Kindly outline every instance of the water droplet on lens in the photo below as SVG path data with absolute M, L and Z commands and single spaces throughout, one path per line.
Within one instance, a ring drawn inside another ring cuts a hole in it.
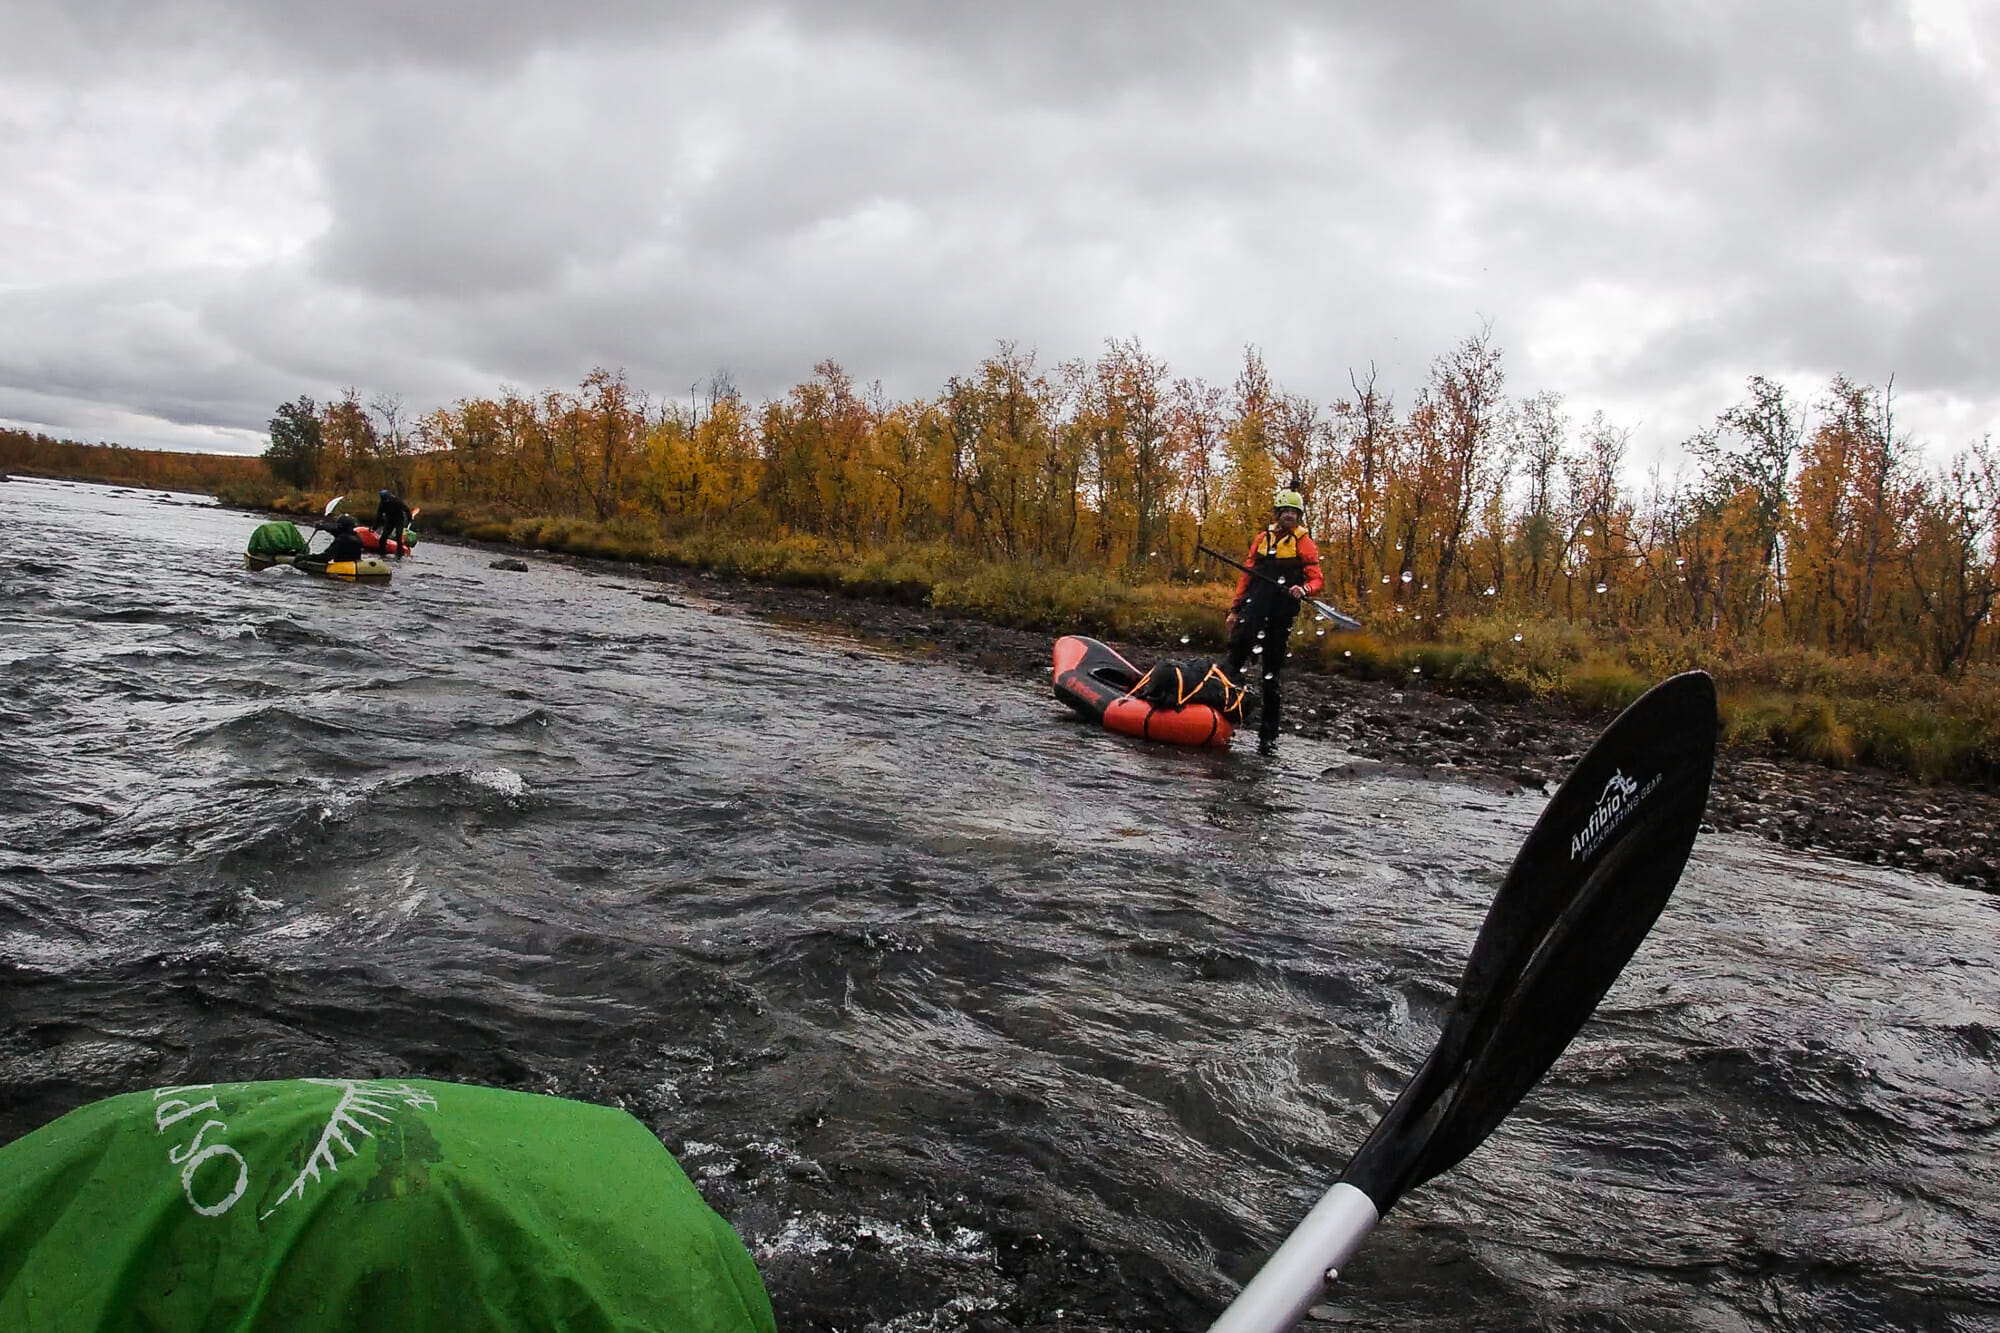
M 1514 642 L 1522 642 L 1524 638 L 1523 634 L 1517 632 L 1513 637 Z
M 1275 673 L 1264 673 L 1263 680 L 1267 682 L 1272 681 Z
M 1260 630 L 1257 634 L 1257 639 L 1261 641 L 1266 637 L 1266 631 Z
M 1401 581 L 1406 584 L 1410 583 L 1413 579 L 1413 572 L 1405 569 L 1401 574 Z
M 1485 590 L 1484 595 L 1489 597 L 1497 595 L 1497 588 L 1490 584 Z
M 1598 582 L 1595 586 L 1595 591 L 1600 594 L 1608 592 L 1608 584 L 1604 582 Z
M 1391 576 L 1385 573 L 1382 577 L 1382 583 L 1386 585 L 1391 582 Z
M 1317 637 L 1325 637 L 1326 631 L 1323 627 L 1316 631 Z
M 1420 674 L 1422 669 L 1420 665 L 1412 665 L 1411 670 L 1412 674 Z
M 1352 650 L 1343 650 L 1343 656 L 1348 658 L 1352 657 Z
M 1179 642 L 1183 645 L 1189 644 L 1190 640 L 1190 636 L 1186 635 L 1182 635 Z
M 1252 649 L 1253 654 L 1261 654 L 1265 651 L 1262 645 L 1258 645 Z
M 1581 531 L 1583 537 L 1590 537 L 1594 535 L 1594 529 L 1589 526 L 1585 526 Z

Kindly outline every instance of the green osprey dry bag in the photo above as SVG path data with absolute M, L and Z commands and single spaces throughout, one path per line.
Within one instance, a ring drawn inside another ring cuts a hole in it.
M 13 1333 L 171 1330 L 175 1333 L 466 1333 L 471 1330 L 600 1330 L 624 1333 L 774 1333 L 772 1310 L 748 1252 L 648 1129 L 623 1111 L 544 1096 L 422 1080 L 307 1079 L 176 1087 L 119 1096 L 82 1107 L 0 1149 L 0 1327 Z

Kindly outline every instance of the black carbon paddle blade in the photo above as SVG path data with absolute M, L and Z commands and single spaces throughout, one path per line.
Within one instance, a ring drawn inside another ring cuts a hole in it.
M 1708 674 L 1694 671 L 1664 681 L 1632 704 L 1596 742 L 1555 794 L 1515 859 L 1481 929 L 1437 1046 L 1342 1174 L 1385 1214 L 1404 1193 L 1455 1165 L 1479 1145 L 1558 1058 L 1615 980 L 1658 917 L 1682 874 L 1702 817 L 1713 769 L 1718 723 L 1715 689 Z

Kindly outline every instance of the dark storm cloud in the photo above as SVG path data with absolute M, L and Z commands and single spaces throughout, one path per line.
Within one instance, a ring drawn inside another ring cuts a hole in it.
M 1135 333 L 1179 370 L 1230 380 L 1246 343 L 1259 344 L 1286 385 L 1325 400 L 1371 361 L 1405 394 L 1439 351 L 1491 318 L 1517 388 L 1630 407 L 1673 437 L 1687 397 L 1759 372 L 1819 381 L 1837 370 L 1964 402 L 2000 405 L 1991 224 L 2000 159 L 1989 50 L 1954 30 L 1951 4 L 1805 3 L 1288 3 L 760 4 L 542 3 L 281 5 L 241 0 L 148 4 L 15 3 L 0 56 L 0 170 L 36 184 L 31 204 L 0 200 L 0 416 L 118 408 L 256 431 L 277 399 L 352 384 L 425 406 L 463 394 L 567 384 L 601 363 L 668 397 L 724 365 L 752 395 L 780 393 L 828 356 L 899 395 L 927 393 L 1008 338 L 1056 360 Z
M 1310 3 L 1219 6 L 1187 0 L 1131 0 L 1083 5 L 1060 0 L 1035 0 L 1003 6 L 963 6 L 908 0 L 831 4 L 745 0 L 576 0 L 560 6 L 533 0 L 409 4 L 402 0 L 357 0 L 341 5 L 270 4 L 263 0 L 183 0 L 168 7 L 136 0 L 67 0 L 60 4 L 25 4 L 15 56 L 42 60 L 116 48 L 261 51 L 267 59 L 301 71 L 332 74 L 403 67 L 491 72 L 553 49 L 699 48 L 734 30 L 774 24 L 799 34 L 802 41 L 887 41 L 915 60 L 944 60 L 964 78 L 1060 98 L 1096 99 L 1130 84 L 1154 84 L 1173 97 L 1195 93 L 1267 42 L 1272 23 L 1297 23 L 1315 11 Z
M 1329 8 L 1327 42 L 1346 49 L 1385 125 L 1434 124 L 1494 149 L 1534 151 L 1550 139 L 1625 156 L 1657 150 L 1660 137 L 1705 113 L 1721 94 L 1719 33 L 1690 21 L 1690 6 L 1647 3 L 1605 5 L 1576 0 L 1530 5 L 1494 5 L 1458 0 L 1412 6 L 1372 3 Z
M 381 81 L 325 130 L 319 159 L 327 194 L 336 203 L 332 224 L 314 246 L 315 263 L 330 280 L 396 297 L 463 296 L 546 287 L 568 266 L 601 264 L 652 231 L 666 211 L 655 169 L 624 132 L 630 102 L 584 89 L 499 90 L 462 77 L 419 79 L 404 77 Z M 561 94 L 573 91 L 588 99 L 581 104 Z
M 4 342 L 6 382 L 0 385 L 0 417 L 40 420 L 9 400 L 13 397 L 105 405 L 176 426 L 260 427 L 288 380 L 206 324 L 197 312 L 205 283 L 169 274 L 138 286 L 127 282 L 81 284 L 35 292 L 10 292 L 0 295 L 0 325 L 21 331 Z
M 256 55 L 273 67 L 304 75 L 413 67 L 490 71 L 513 64 L 542 49 L 584 41 L 646 43 L 669 31 L 694 39 L 725 20 L 733 7 L 721 3 L 661 5 L 641 0 L 574 0 L 559 6 L 532 0 L 415 4 L 394 0 L 354 0 L 341 4 L 267 3 L 263 0 L 48 0 L 11 4 L 10 37 L 0 60 L 31 70 L 58 62 L 84 66 L 93 58 L 169 56 L 191 52 Z

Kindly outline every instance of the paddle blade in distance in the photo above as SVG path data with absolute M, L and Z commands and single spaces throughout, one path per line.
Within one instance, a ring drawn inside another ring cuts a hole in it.
M 344 495 L 339 495 L 334 497 L 328 502 L 323 511 L 323 516 L 330 516 L 338 505 L 344 500 Z
M 1363 628 L 1362 623 L 1357 619 L 1322 601 L 1312 600 L 1311 605 L 1320 616 L 1334 625 L 1336 629 L 1345 632 L 1357 632 Z
M 1513 862 L 1481 929 L 1437 1046 L 1342 1175 L 1386 1213 L 1402 1194 L 1455 1165 L 1479 1145 L 1558 1058 L 1610 987 L 1659 916 L 1683 871 L 1702 817 L 1713 769 L 1718 723 L 1713 681 L 1695 671 L 1664 681 L 1629 707 L 1585 754 L 1551 800 Z

